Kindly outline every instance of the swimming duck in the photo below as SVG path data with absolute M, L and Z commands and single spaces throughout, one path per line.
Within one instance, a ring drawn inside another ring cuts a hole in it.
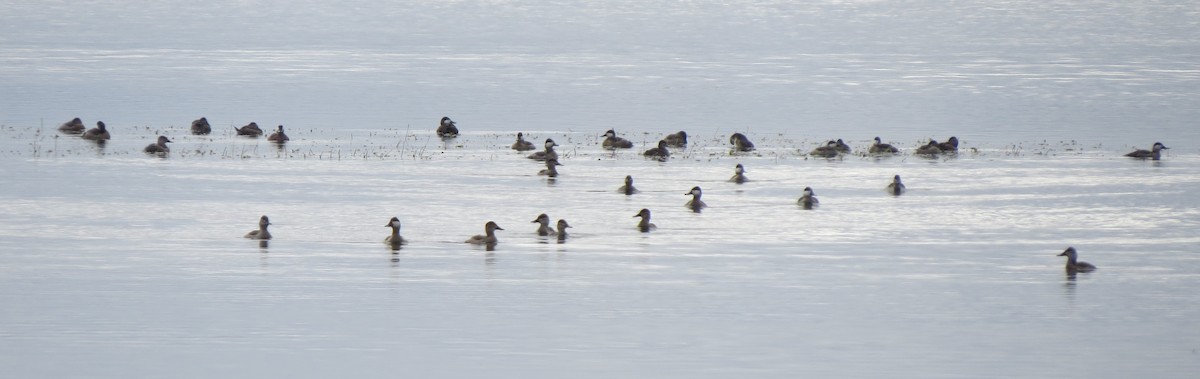
M 625 178 L 625 184 L 617 189 L 617 191 L 625 194 L 626 195 L 631 195 L 640 192 L 633 185 L 633 178 L 628 174 Z
M 605 139 L 602 143 L 602 147 L 608 149 L 615 149 L 620 148 L 624 149 L 633 147 L 633 143 L 623 138 L 617 136 L 614 130 L 610 129 L 611 130 L 606 131 L 604 135 Z
M 495 230 L 505 230 L 492 221 L 490 221 L 485 224 L 485 235 L 475 235 L 464 242 L 474 244 L 494 244 L 498 241 L 495 235 Z
M 277 125 L 277 131 L 273 133 L 268 137 L 268 141 L 269 141 L 281 144 L 291 139 L 284 133 L 283 125 Z
M 156 154 L 164 154 L 170 152 L 170 148 L 165 144 L 173 142 L 165 136 L 159 136 L 156 143 L 151 144 L 145 147 L 144 150 L 145 153 Z
M 91 140 L 105 141 L 110 139 L 111 137 L 109 133 L 106 128 L 106 125 L 102 121 L 98 121 L 95 128 L 89 129 L 80 136 L 81 138 Z
M 819 204 L 819 202 L 814 193 L 811 187 L 805 187 L 802 196 L 798 199 L 797 203 L 805 209 L 811 209 Z
M 1083 272 L 1090 272 L 1096 270 L 1095 266 L 1087 262 L 1077 261 L 1077 253 L 1074 247 L 1069 247 L 1057 256 L 1066 256 L 1068 259 L 1065 268 L 1068 273 Z
M 546 159 L 546 169 L 540 170 L 537 175 L 542 175 L 547 176 L 553 178 L 559 176 L 555 166 L 561 166 L 557 159 Z
M 384 243 L 395 245 L 400 245 L 408 243 L 400 234 L 401 223 L 397 217 L 392 217 L 385 227 L 390 227 L 392 230 L 392 234 L 384 239 Z
M 851 148 L 841 139 L 837 139 L 836 141 L 836 145 L 835 147 L 838 152 L 848 154 L 851 152 Z
M 957 152 L 959 143 L 958 139 L 954 135 L 945 142 L 938 144 L 939 149 L 944 153 L 952 153 Z
M 695 186 L 688 192 L 683 195 L 692 195 L 694 197 L 692 199 L 685 203 L 685 206 L 691 209 L 695 212 L 699 212 L 699 211 L 707 206 L 701 199 L 702 192 L 700 186 Z
M 257 137 L 263 135 L 264 133 L 255 122 L 252 122 L 240 128 L 234 128 L 238 136 L 244 136 Z
M 657 228 L 656 224 L 650 223 L 651 215 L 650 210 L 643 208 L 635 215 L 632 217 L 642 217 L 641 221 L 638 223 L 637 228 L 642 232 L 648 232 Z
M 572 227 L 563 219 L 557 220 L 557 239 L 561 241 L 566 238 L 568 234 L 565 229 Z
M 733 146 L 734 151 L 742 152 L 746 152 L 751 151 L 755 149 L 754 145 L 746 136 L 741 133 L 733 133 L 730 138 L 730 142 Z
M 555 230 L 549 226 L 550 220 L 547 214 L 542 213 L 534 220 L 530 223 L 539 223 L 540 225 L 537 230 L 537 234 L 540 236 L 548 236 L 552 234 L 555 234 Z
M 832 158 L 837 157 L 840 153 L 838 149 L 837 142 L 831 140 L 826 143 L 826 145 L 817 147 L 810 152 L 809 155 L 817 157 Z
M 1161 150 L 1170 149 L 1164 145 L 1160 142 L 1156 142 L 1153 146 L 1151 151 L 1145 150 L 1136 150 L 1133 152 L 1124 155 L 1127 157 L 1130 157 L 1144 159 L 1148 158 L 1154 160 L 1160 160 L 1161 156 Z
M 211 126 L 204 116 L 199 119 L 195 120 L 191 124 L 190 128 L 193 135 L 206 135 L 211 133 Z
M 530 159 L 539 160 L 539 161 L 549 159 L 547 158 L 557 159 L 558 155 L 554 149 L 554 146 L 559 146 L 551 138 L 547 138 L 544 143 L 544 151 L 536 152 L 526 157 Z
M 82 133 L 86 130 L 86 126 L 83 123 L 80 118 L 77 117 L 63 124 L 57 129 L 61 132 L 71 134 L 77 134 Z
M 642 154 L 647 158 L 652 158 L 661 161 L 665 161 L 669 159 L 670 152 L 667 147 L 669 143 L 665 140 L 660 140 L 656 148 L 649 149 Z
M 888 192 L 896 196 L 900 195 L 906 191 L 906 187 L 901 181 L 900 175 L 895 175 L 892 182 L 886 188 Z
M 271 224 L 267 216 L 264 215 L 260 217 L 259 224 L 259 229 L 248 233 L 243 237 L 250 239 L 268 240 L 272 238 L 271 234 L 267 231 L 267 227 Z
M 667 135 L 662 139 L 667 142 L 668 146 L 673 147 L 686 147 L 687 143 L 687 135 L 685 131 L 679 131 L 679 132 Z
M 934 155 L 943 153 L 937 141 L 931 139 L 929 143 L 925 145 L 921 146 L 916 149 L 914 153 L 921 155 Z
M 459 132 L 456 126 L 456 123 L 448 117 L 443 117 L 441 120 L 436 132 L 439 137 L 446 138 L 454 138 L 458 136 Z
M 890 144 L 886 144 L 881 142 L 881 138 L 877 136 L 874 140 L 874 144 L 869 148 L 869 153 L 874 154 L 886 154 L 890 153 L 892 154 L 899 153 L 899 150 Z
M 511 147 L 514 150 L 519 151 L 523 151 L 534 150 L 535 148 L 534 143 L 524 140 L 522 132 L 518 132 L 516 140 Z
M 740 184 L 747 182 L 748 178 L 744 175 L 745 171 L 743 165 L 739 163 L 735 167 L 735 174 L 728 181 Z

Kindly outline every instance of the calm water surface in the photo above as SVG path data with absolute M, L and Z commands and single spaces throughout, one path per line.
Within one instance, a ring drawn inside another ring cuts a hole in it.
M 1196 4 L 1169 2 L 864 2 L 679 4 L 667 2 L 603 2 L 574 4 L 441 2 L 305 4 L 254 2 L 79 5 L 63 2 L 0 4 L 0 303 L 0 368 L 21 377 L 391 377 L 400 376 L 475 377 L 1192 377 L 1200 368 L 1199 132 L 1200 74 Z M 908 151 L 929 138 L 960 137 L 964 151 L 956 157 L 806 159 L 805 152 L 833 137 L 864 151 L 876 134 Z M 559 141 L 564 166 L 555 180 L 535 175 L 542 166 L 508 149 L 516 132 Z M 115 138 L 102 147 L 53 130 L 71 117 L 107 122 Z M 281 149 L 260 140 L 233 137 L 230 128 L 252 122 L 287 125 L 292 141 Z M 663 164 L 639 156 L 666 133 L 684 129 L 692 143 Z M 571 222 L 571 237 L 561 243 L 534 234 L 539 213 Z M 1069 278 L 1057 253 L 1071 245 L 1100 270 Z M 504 228 L 493 251 L 462 243 L 491 219 Z M 1120 155 L 1158 140 L 1172 147 L 1163 161 L 1134 161 Z M 599 149 L 599 134 L 612 127 L 638 146 L 615 154 Z M 431 136 L 437 118 L 456 118 L 465 135 L 448 143 Z M 408 244 L 395 251 L 382 243 L 390 216 L 400 217 Z M 760 148 L 753 154 L 730 155 L 726 138 L 734 131 L 747 133 Z M 269 245 L 241 238 L 264 213 L 274 222 Z M 159 134 L 176 141 L 165 160 L 139 152 Z M 695 214 L 683 206 L 691 186 L 702 186 L 709 208 Z M 204 115 L 217 131 L 211 136 L 190 136 L 186 125 Z M 805 211 L 794 203 L 805 186 L 813 187 L 822 205 Z M 658 231 L 639 233 L 633 214 L 651 208 Z M 898 173 L 910 191 L 896 198 L 882 189 Z M 642 193 L 627 197 L 614 191 L 631 174 Z M 726 182 L 739 162 L 753 181 L 740 185 Z

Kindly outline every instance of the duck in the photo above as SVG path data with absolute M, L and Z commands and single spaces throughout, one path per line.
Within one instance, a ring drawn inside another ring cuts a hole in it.
M 512 150 L 521 151 L 525 151 L 534 150 L 535 148 L 534 143 L 524 140 L 524 136 L 522 132 L 517 133 L 516 141 L 511 146 Z
M 1069 247 L 1057 256 L 1066 256 L 1068 259 L 1064 269 L 1069 273 L 1082 272 L 1090 272 L 1096 270 L 1095 266 L 1087 262 L 1077 261 L 1077 250 L 1073 247 Z
M 686 147 L 687 143 L 687 133 L 684 131 L 679 131 L 679 132 L 667 135 L 662 139 L 667 142 L 668 146 L 681 148 Z
M 944 153 L 952 153 L 957 152 L 959 143 L 957 137 L 952 136 L 945 142 L 938 144 L 939 149 Z
M 527 158 L 536 160 L 543 161 L 547 159 L 557 159 L 558 155 L 554 149 L 555 146 L 559 146 L 551 138 L 547 138 L 544 143 L 544 151 L 537 152 L 530 154 Z
M 95 128 L 89 129 L 80 136 L 81 138 L 91 140 L 104 141 L 108 140 L 112 137 L 107 130 L 105 125 L 102 121 L 98 121 Z
M 546 169 L 540 170 L 537 175 L 547 176 L 551 178 L 557 177 L 558 173 L 555 166 L 561 166 L 557 159 L 546 159 Z
M 255 122 L 252 122 L 240 128 L 234 128 L 237 135 L 242 136 L 257 137 L 263 135 L 264 133 Z
M 400 245 L 405 244 L 408 242 L 400 236 L 401 223 L 398 217 L 392 217 L 385 227 L 390 227 L 392 230 L 392 234 L 385 238 L 383 242 L 389 244 L 396 245 Z
M 494 232 L 497 230 L 505 230 L 493 221 L 490 221 L 485 224 L 485 235 L 476 235 L 471 237 L 465 241 L 466 243 L 483 245 L 484 244 L 494 244 L 498 242 Z
M 291 139 L 285 134 L 284 130 L 283 125 L 277 125 L 277 131 L 271 134 L 267 139 L 269 141 L 281 144 Z
M 165 136 L 159 136 L 156 143 L 148 145 L 144 148 L 144 153 L 157 154 L 164 154 L 170 152 L 170 148 L 165 144 L 173 142 Z
M 688 192 L 683 195 L 692 195 L 693 198 L 685 203 L 685 206 L 691 209 L 695 212 L 700 212 L 700 210 L 708 206 L 701 199 L 702 192 L 700 186 L 695 186 Z
M 648 232 L 657 228 L 657 226 L 650 222 L 651 216 L 650 210 L 643 208 L 636 214 L 632 217 L 642 217 L 641 221 L 638 223 L 637 228 L 642 232 Z
M 730 136 L 730 142 L 733 146 L 733 150 L 739 152 L 746 152 L 755 150 L 754 144 L 747 137 L 741 133 L 735 133 Z
M 869 153 L 874 154 L 892 154 L 899 153 L 899 149 L 889 144 L 882 143 L 881 138 L 877 136 L 874 139 L 874 143 L 869 149 Z
M 211 126 L 205 117 L 201 117 L 200 119 L 195 120 L 191 123 L 190 130 L 193 135 L 207 135 L 211 133 Z
M 69 121 L 60 125 L 58 129 L 61 132 L 71 134 L 76 134 L 83 133 L 86 129 L 86 127 L 80 118 L 76 117 Z
M 797 203 L 805 209 L 811 209 L 819 204 L 819 202 L 814 193 L 811 187 L 805 187 L 802 196 L 798 199 Z
M 633 143 L 626 139 L 617 136 L 613 129 L 608 129 L 604 135 L 605 139 L 602 143 L 602 147 L 606 149 L 619 149 L 617 148 L 625 149 L 633 147 Z
M 906 187 L 901 181 L 900 175 L 895 175 L 892 182 L 886 188 L 888 192 L 896 196 L 900 195 L 906 191 Z
M 848 154 L 851 152 L 851 148 L 842 140 L 844 139 L 837 139 L 836 141 L 836 145 L 835 147 L 837 151 L 841 153 Z
M 459 132 L 456 126 L 456 123 L 448 117 L 443 117 L 440 121 L 438 128 L 436 129 L 436 133 L 439 137 L 444 138 L 454 138 L 458 136 Z
M 268 225 L 271 225 L 267 216 L 264 215 L 260 217 L 260 219 L 258 224 L 260 229 L 251 231 L 244 236 L 245 238 L 252 239 L 267 240 L 272 238 L 271 234 L 267 230 Z
M 571 227 L 564 218 L 557 221 L 557 239 L 561 241 L 565 239 L 568 235 L 565 229 Z
M 831 140 L 826 143 L 826 145 L 817 147 L 810 152 L 809 155 L 817 157 L 832 158 L 837 157 L 840 153 L 838 149 L 837 142 Z
M 667 147 L 669 143 L 665 140 L 660 140 L 656 148 L 649 149 L 642 154 L 647 158 L 655 159 L 661 161 L 665 161 L 669 159 L 670 152 Z
M 1160 160 L 1161 156 L 1161 150 L 1170 149 L 1160 142 L 1157 142 L 1153 145 L 1152 150 L 1143 150 L 1139 149 L 1124 155 L 1124 156 L 1142 159 Z
M 633 180 L 630 174 L 625 177 L 625 184 L 617 189 L 617 191 L 626 195 L 631 195 L 640 192 L 640 191 L 636 189 L 633 185 Z
M 540 225 L 537 230 L 537 234 L 540 236 L 547 236 L 555 234 L 555 229 L 549 226 L 550 220 L 547 214 L 544 213 L 537 216 L 531 223 L 539 223 Z
M 739 163 L 735 167 L 735 174 L 728 181 L 740 184 L 744 183 L 750 180 L 745 176 L 745 170 L 743 165 Z
M 931 139 L 929 143 L 925 145 L 921 146 L 916 149 L 914 153 L 920 155 L 928 155 L 930 156 L 943 153 L 937 141 Z

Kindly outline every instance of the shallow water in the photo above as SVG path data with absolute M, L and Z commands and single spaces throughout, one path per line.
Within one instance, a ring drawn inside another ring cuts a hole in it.
M 504 377 L 1191 377 L 1200 367 L 1200 261 L 1197 201 L 1200 99 L 1194 3 L 866 2 L 685 4 L 666 2 L 325 4 L 296 7 L 262 1 L 149 6 L 0 3 L 0 272 L 0 368 L 21 377 L 499 376 Z M 859 152 L 877 135 L 908 152 L 929 138 L 960 137 L 963 151 L 956 156 L 813 159 L 804 154 L 830 138 L 843 138 Z M 564 164 L 554 180 L 536 175 L 543 166 L 507 148 L 519 130 L 535 143 L 553 137 Z M 102 146 L 54 131 L 71 117 L 107 122 L 115 138 Z M 230 128 L 252 122 L 287 125 L 292 141 L 283 147 L 232 135 Z M 667 132 L 688 130 L 691 144 L 660 164 L 639 156 Z M 540 212 L 573 225 L 565 242 L 536 236 L 533 220 Z M 1058 254 L 1069 245 L 1100 270 L 1068 277 Z M 494 251 L 464 243 L 491 219 L 502 225 Z M 1133 160 L 1120 155 L 1158 140 L 1172 147 L 1162 161 Z M 611 127 L 636 143 L 634 149 L 613 153 L 599 149 L 600 134 Z M 465 135 L 447 143 L 433 136 L 432 128 L 443 114 L 456 119 Z M 408 244 L 395 251 L 382 243 L 390 216 L 400 217 Z M 730 155 L 728 134 L 745 132 L 760 147 L 752 154 Z M 241 238 L 265 213 L 275 238 L 265 244 Z M 165 159 L 140 153 L 159 134 L 175 140 Z M 683 206 L 693 185 L 702 187 L 707 209 L 695 214 Z M 212 136 L 190 136 L 187 125 L 206 115 L 216 131 Z M 794 203 L 805 186 L 813 187 L 821 205 L 806 211 Z M 633 214 L 650 208 L 657 231 L 640 233 Z M 897 198 L 882 190 L 899 173 L 909 190 Z M 615 193 L 627 174 L 642 192 L 631 197 Z M 745 164 L 751 183 L 728 183 L 737 163 Z

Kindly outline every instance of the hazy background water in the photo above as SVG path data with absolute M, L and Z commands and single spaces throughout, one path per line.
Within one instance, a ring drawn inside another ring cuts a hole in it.
M 21 377 L 258 376 L 750 377 L 838 376 L 945 377 L 1191 377 L 1200 367 L 1196 185 L 1200 7 L 1191 2 L 723 2 L 408 2 L 399 4 L 243 1 L 92 4 L 17 1 L 0 5 L 0 303 L 0 367 Z M 956 135 L 965 142 L 958 158 L 806 159 L 802 154 L 828 138 L 843 138 L 860 150 L 877 134 L 909 151 L 922 140 Z M 559 141 L 565 158 L 557 181 L 535 176 L 540 166 L 507 149 L 516 131 Z M 293 140 L 284 149 L 230 135 L 228 128 L 250 122 L 287 125 Z M 71 117 L 107 122 L 115 138 L 103 147 L 53 131 Z M 639 153 L 668 131 L 689 130 L 693 143 L 665 163 L 643 161 Z M 530 220 L 544 212 L 575 225 L 566 243 L 537 238 Z M 493 253 L 460 243 L 490 219 L 506 227 Z M 1100 271 L 1068 279 L 1056 254 L 1070 244 Z M 240 238 L 263 213 L 272 216 L 275 238 L 267 248 Z M 614 155 L 599 150 L 597 134 L 613 127 L 639 146 Z M 1173 148 L 1163 162 L 1134 161 L 1119 155 L 1158 140 Z M 410 245 L 393 252 L 380 243 L 389 217 L 400 216 Z M 724 144 L 733 131 L 747 132 L 761 147 L 754 155 L 730 156 Z M 166 160 L 144 156 L 139 150 L 160 133 L 177 141 Z M 437 120 L 446 114 L 467 134 L 447 144 L 431 136 Z M 698 215 L 684 209 L 685 191 L 699 184 L 711 208 Z M 650 207 L 661 230 L 638 234 L 632 214 Z M 823 206 L 813 212 L 793 205 L 804 186 L 814 186 Z M 187 135 L 187 124 L 204 115 L 218 131 L 207 138 Z M 895 173 L 905 177 L 910 193 L 892 198 L 881 190 Z M 737 162 L 747 165 L 753 182 L 740 186 L 725 182 Z M 644 193 L 629 198 L 612 191 L 630 174 Z

